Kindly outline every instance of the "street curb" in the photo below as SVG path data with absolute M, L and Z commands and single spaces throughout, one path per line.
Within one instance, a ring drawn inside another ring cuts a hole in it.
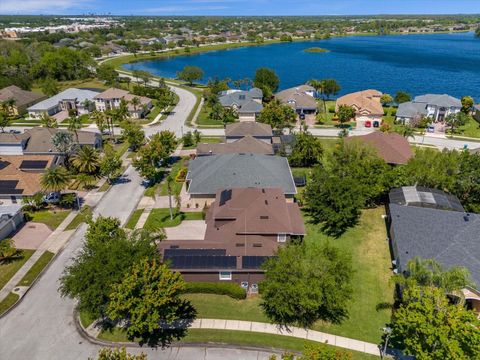
M 214 348 L 235 349 L 253 351 L 266 351 L 275 353 L 281 355 L 286 352 L 295 354 L 296 355 L 301 355 L 300 352 L 287 349 L 282 349 L 267 347 L 260 347 L 239 345 L 213 342 L 202 343 L 190 342 L 183 342 L 179 343 L 177 342 L 166 348 L 196 347 L 201 348 L 203 347 L 208 348 Z M 100 340 L 89 335 L 81 323 L 77 308 L 75 308 L 73 315 L 76 328 L 80 335 L 86 340 L 93 344 L 112 348 L 119 347 L 150 348 L 141 346 L 139 344 L 131 342 L 115 342 Z

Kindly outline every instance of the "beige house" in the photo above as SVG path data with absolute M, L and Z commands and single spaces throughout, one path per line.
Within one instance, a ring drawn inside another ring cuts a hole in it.
M 95 106 L 98 111 L 104 112 L 111 109 L 115 109 L 119 108 L 122 100 L 124 100 L 127 104 L 128 111 L 131 118 L 139 119 L 144 117 L 150 110 L 153 106 L 152 99 L 142 96 L 137 96 L 129 93 L 128 91 L 112 87 L 99 94 L 94 97 Z M 133 100 L 136 98 L 138 102 L 136 105 Z
M 315 115 L 317 111 L 317 103 L 315 98 L 316 92 L 314 88 L 308 85 L 303 85 L 296 87 L 287 89 L 275 94 L 275 98 L 276 98 L 283 103 L 289 105 L 298 114 L 298 118 L 306 121 L 306 123 L 312 125 L 315 121 Z
M 345 105 L 353 107 L 355 110 L 356 129 L 362 129 L 379 128 L 382 123 L 382 119 L 384 112 L 380 99 L 383 94 L 379 91 L 370 89 L 345 95 L 337 99 L 336 104 L 336 111 L 338 111 L 340 106 Z
M 42 100 L 47 97 L 43 94 L 24 90 L 14 85 L 12 85 L 7 87 L 0 90 L 0 107 L 5 109 L 9 115 L 15 116 L 24 114 L 27 110 L 27 108 Z

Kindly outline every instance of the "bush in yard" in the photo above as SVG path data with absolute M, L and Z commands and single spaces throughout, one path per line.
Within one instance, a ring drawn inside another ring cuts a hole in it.
M 185 182 L 186 177 L 188 170 L 187 168 L 181 168 L 177 174 L 175 178 L 175 180 L 177 183 L 181 183 Z
M 330 106 L 328 108 L 329 113 L 335 113 L 335 112 L 336 109 L 334 105 Z
M 67 194 L 62 194 L 60 200 L 59 205 L 63 207 L 69 208 L 73 208 L 76 205 L 77 201 L 77 197 L 75 193 L 69 193 Z
M 298 356 L 290 353 L 285 353 L 281 355 L 281 360 L 343 360 L 352 360 L 352 353 L 336 348 L 323 345 L 306 345 L 302 355 Z M 272 355 L 268 360 L 276 360 L 278 359 L 276 355 Z
M 207 294 L 226 295 L 232 298 L 236 299 L 241 300 L 246 298 L 246 291 L 237 284 L 235 283 L 226 283 L 204 282 L 192 282 L 190 283 L 186 283 L 185 293 L 200 293 Z
M 97 360 L 147 360 L 147 356 L 143 352 L 139 354 L 134 355 L 127 353 L 125 347 L 120 348 L 106 348 L 100 349 L 98 355 Z M 91 357 L 87 360 L 93 360 Z

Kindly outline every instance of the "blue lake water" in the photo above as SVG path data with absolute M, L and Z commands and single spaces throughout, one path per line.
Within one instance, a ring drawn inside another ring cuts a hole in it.
M 175 77 L 177 72 L 187 65 L 201 66 L 205 73 L 204 82 L 213 77 L 237 79 L 253 78 L 257 67 L 268 67 L 274 69 L 280 78 L 282 89 L 302 84 L 311 79 L 336 78 L 342 86 L 341 94 L 371 88 L 393 94 L 400 89 L 415 95 L 430 93 L 446 93 L 458 97 L 470 95 L 480 102 L 480 39 L 475 38 L 472 32 L 450 34 L 401 35 L 383 36 L 334 38 L 330 40 L 298 42 L 217 51 L 187 56 L 180 56 L 159 60 L 144 61 L 125 65 L 126 69 L 141 69 L 163 77 Z M 303 50 L 316 46 L 328 49 L 330 53 L 307 53 Z

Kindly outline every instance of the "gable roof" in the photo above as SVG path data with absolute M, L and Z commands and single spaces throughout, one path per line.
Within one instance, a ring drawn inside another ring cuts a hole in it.
M 45 95 L 42 94 L 24 90 L 14 85 L 12 85 L 7 87 L 0 90 L 0 102 L 6 101 L 10 99 L 15 99 L 15 106 L 23 106 L 31 103 L 38 100 L 45 98 Z
M 355 108 L 357 114 L 367 114 L 374 115 L 383 116 L 384 111 L 380 101 L 380 98 L 382 94 L 379 90 L 368 89 L 370 90 L 366 90 L 348 94 L 341 97 L 337 99 L 336 104 L 337 111 L 341 105 L 346 105 L 351 106 Z
M 86 100 L 92 100 L 100 92 L 87 89 L 69 88 L 55 95 L 32 106 L 27 109 L 29 111 L 38 111 L 47 110 L 55 106 L 60 102 L 64 100 L 76 100 L 77 104 L 82 104 Z
M 454 107 L 461 108 L 461 100 L 457 98 L 451 96 L 447 94 L 427 94 L 425 95 L 417 96 L 414 98 L 414 102 L 434 105 L 444 107 Z
M 230 153 L 250 153 L 270 155 L 274 155 L 273 146 L 265 142 L 257 139 L 249 135 L 248 135 L 238 140 L 230 143 L 201 143 L 197 145 L 197 155 L 227 154 Z
M 296 194 L 296 189 L 290 168 L 287 159 L 282 157 L 254 154 L 249 153 L 245 154 L 227 154 L 207 156 L 202 156 L 190 161 L 187 176 L 187 181 L 189 181 L 188 194 L 208 194 L 213 195 L 220 189 L 235 187 L 273 188 L 278 187 L 282 188 L 285 194 L 291 195 Z
M 230 107 L 236 105 L 242 109 L 246 104 L 254 102 L 257 106 L 258 112 L 262 110 L 263 108 L 262 104 L 254 100 L 261 100 L 263 96 L 263 92 L 257 88 L 253 88 L 248 91 L 240 90 L 228 90 L 220 93 L 220 95 L 218 99 L 221 105 L 225 107 Z
M 365 143 L 373 147 L 377 150 L 379 156 L 384 159 L 387 164 L 405 164 L 414 156 L 409 143 L 404 137 L 397 133 L 384 133 L 379 131 L 375 131 L 366 135 L 349 137 L 345 139 L 347 142 L 360 141 Z
M 273 135 L 272 129 L 270 125 L 261 123 L 248 121 L 249 122 L 238 122 L 226 125 L 225 133 L 226 137 L 241 137 L 249 135 L 255 137 L 272 137 Z
M 119 99 L 129 94 L 129 92 L 125 90 L 112 87 L 94 96 L 94 99 Z
M 241 105 L 238 110 L 239 113 L 260 113 L 263 109 L 263 105 L 254 100 L 249 100 Z
M 315 98 L 308 94 L 298 88 L 294 87 L 294 88 L 287 89 L 277 93 L 274 96 L 282 102 L 289 105 L 295 109 L 317 109 L 317 103 Z
M 447 268 L 461 266 L 469 269 L 473 280 L 479 289 L 480 283 L 480 243 L 478 234 L 480 233 L 480 214 L 466 214 L 462 212 L 411 206 L 405 206 L 394 204 L 390 204 L 391 227 L 392 239 L 397 250 L 397 266 L 403 271 L 406 267 L 409 260 L 415 257 L 420 257 L 426 259 L 434 259 Z
M 415 116 L 421 115 L 425 115 L 427 114 L 426 105 L 425 103 L 419 103 L 410 101 L 403 103 L 399 104 L 396 114 L 396 117 L 408 118 L 412 118 Z

